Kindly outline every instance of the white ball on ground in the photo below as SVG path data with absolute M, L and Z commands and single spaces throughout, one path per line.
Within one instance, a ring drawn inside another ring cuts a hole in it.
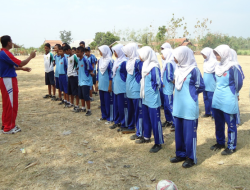
M 159 181 L 156 187 L 156 190 L 178 190 L 176 185 L 174 184 L 175 183 L 169 180 L 162 180 L 160 181 Z

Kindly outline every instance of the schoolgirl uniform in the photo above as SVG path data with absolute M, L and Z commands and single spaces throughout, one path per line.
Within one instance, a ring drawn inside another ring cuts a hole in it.
M 112 59 L 110 55 L 110 49 L 107 45 L 103 45 L 98 48 L 102 53 L 102 56 L 100 60 L 98 60 L 97 74 L 97 78 L 99 91 L 100 96 L 101 108 L 102 118 L 99 119 L 102 120 L 107 120 L 108 122 L 112 122 L 113 120 L 113 101 L 112 88 L 110 92 L 109 91 L 109 86 L 110 80 L 112 83 L 112 70 L 113 64 Z
M 152 129 L 153 131 L 155 144 L 150 150 L 151 153 L 155 153 L 159 151 L 162 147 L 161 145 L 165 143 L 164 142 L 162 130 L 162 126 L 160 118 L 160 110 L 161 102 L 160 97 L 160 93 L 159 89 L 162 87 L 161 78 L 160 67 L 155 53 L 148 45 L 138 50 L 138 54 L 143 62 L 142 73 L 141 85 L 140 96 L 142 99 L 142 109 L 143 119 L 144 133 L 144 137 L 136 141 L 138 143 L 146 143 L 150 142 L 151 134 Z
M 114 120 L 115 124 L 112 126 L 110 126 L 110 129 L 114 129 L 117 127 L 122 127 L 117 130 L 119 132 L 128 127 L 128 121 L 127 123 L 128 117 L 127 101 L 126 90 L 126 82 L 127 74 L 126 67 L 127 59 L 121 48 L 124 46 L 122 44 L 118 44 L 112 48 L 116 53 L 118 56 L 113 65 L 112 71 L 113 73 L 113 79 L 114 97 L 113 101 L 114 105 Z
M 215 68 L 218 63 L 215 56 L 213 52 L 213 49 L 206 47 L 201 52 L 201 54 L 205 55 L 207 58 L 205 59 L 203 67 L 204 73 L 203 77 L 205 86 L 205 90 L 203 93 L 204 102 L 205 106 L 205 115 L 202 117 L 210 117 L 210 116 L 214 117 L 213 111 L 211 105 L 212 107 L 212 101 L 214 92 L 216 87 L 215 76 Z
M 231 52 L 229 45 L 221 45 L 214 49 L 215 52 L 219 54 L 221 58 L 221 62 L 216 66 L 215 71 L 216 83 L 216 87 L 213 98 L 212 105 L 214 112 L 216 136 L 217 143 L 209 149 L 214 150 L 225 148 L 225 121 L 228 126 L 228 139 L 227 148 L 220 154 L 225 155 L 230 155 L 236 151 L 237 139 L 237 129 L 236 124 L 237 114 L 239 110 L 238 103 L 238 94 L 242 87 L 243 83 L 243 74 L 240 69 L 237 62 L 232 61 L 230 54 Z
M 122 131 L 122 133 L 134 133 L 135 131 L 135 125 L 136 127 L 136 134 L 130 137 L 131 141 L 139 138 L 142 137 L 143 133 L 142 116 L 142 101 L 140 97 L 140 88 L 141 74 L 142 64 L 143 64 L 140 60 L 137 51 L 139 46 L 135 43 L 130 43 L 122 48 L 122 49 L 124 53 L 129 59 L 127 62 L 126 67 L 127 72 L 126 87 L 126 91 L 128 106 L 128 129 Z
M 198 123 L 199 111 L 198 94 L 205 90 L 205 86 L 200 72 L 197 66 L 192 50 L 187 47 L 182 46 L 177 48 L 173 51 L 173 55 L 178 62 L 178 68 L 175 72 L 175 95 L 173 105 L 173 115 L 175 119 L 175 136 L 176 152 L 176 156 L 170 160 L 173 163 L 184 161 L 186 161 L 181 165 L 185 168 L 193 167 L 192 166 L 197 163 L 196 154 L 197 131 Z
M 164 87 L 163 86 L 164 102 L 164 110 L 166 121 L 163 125 L 163 127 L 172 125 L 171 130 L 174 131 L 175 129 L 174 119 L 172 115 L 173 109 L 173 103 L 174 79 L 174 72 L 176 67 L 176 63 L 174 62 L 174 58 L 171 49 L 166 49 L 161 51 L 165 59 L 163 63 L 162 72 L 161 70 L 161 75 Z

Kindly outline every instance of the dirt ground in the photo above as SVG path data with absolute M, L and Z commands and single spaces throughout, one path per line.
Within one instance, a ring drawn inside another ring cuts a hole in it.
M 83 113 L 73 113 L 70 109 L 59 106 L 57 102 L 53 102 L 42 98 L 47 92 L 47 88 L 44 84 L 44 73 L 43 56 L 38 56 L 27 65 L 33 69 L 30 73 L 18 71 L 19 91 L 19 109 L 17 123 L 21 128 L 23 132 L 13 135 L 0 135 L 0 190 L 25 189 L 45 190 L 52 189 L 64 190 L 69 189 L 98 189 L 127 190 L 134 186 L 149 190 L 154 189 L 158 181 L 165 179 L 172 180 L 180 190 L 193 189 L 201 190 L 228 189 L 250 189 L 250 120 L 249 95 L 250 73 L 250 56 L 239 56 L 238 58 L 246 77 L 243 88 L 240 93 L 240 107 L 242 124 L 238 129 L 238 137 L 237 152 L 230 156 L 221 156 L 220 151 L 214 152 L 209 149 L 215 142 L 214 122 L 210 119 L 199 118 L 197 150 L 198 165 L 188 169 L 182 169 L 181 163 L 171 164 L 168 160 L 175 155 L 174 133 L 171 133 L 169 128 L 163 129 L 165 143 L 162 150 L 156 154 L 148 153 L 154 142 L 150 144 L 139 145 L 129 139 L 130 135 L 122 135 L 115 130 L 111 130 L 102 122 L 96 120 L 101 117 L 99 106 L 99 95 L 92 104 L 92 117 L 85 117 Z M 204 114 L 203 96 L 199 95 L 200 114 Z M 202 64 L 203 60 L 201 56 L 197 54 L 196 58 L 201 72 L 203 72 Z M 70 130 L 72 134 L 66 135 L 62 133 Z M 24 168 L 31 164 L 35 164 L 27 169 Z M 163 110 L 161 117 L 164 122 Z M 22 147 L 26 153 L 21 152 Z

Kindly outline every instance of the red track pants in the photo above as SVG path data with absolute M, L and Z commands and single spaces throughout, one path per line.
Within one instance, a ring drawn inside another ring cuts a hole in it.
M 4 130 L 5 132 L 9 131 L 15 127 L 15 123 L 17 115 L 18 109 L 18 85 L 17 78 L 0 78 L 0 86 L 2 97 L 2 105 L 3 109 L 2 116 L 2 126 L 4 126 Z

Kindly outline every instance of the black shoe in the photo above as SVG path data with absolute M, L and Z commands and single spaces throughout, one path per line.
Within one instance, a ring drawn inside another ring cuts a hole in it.
M 178 156 L 171 158 L 170 161 L 172 163 L 176 163 L 181 162 L 187 159 L 184 157 L 176 157 Z
M 182 165 L 183 168 L 189 168 L 195 165 L 194 161 L 191 159 L 189 158 L 188 157 Z
M 211 145 L 210 150 L 215 150 L 213 151 L 219 150 L 226 147 L 225 146 L 225 145 L 216 144 L 212 146 Z
M 230 155 L 236 152 L 236 149 L 232 150 L 228 148 L 225 149 L 225 150 L 221 152 L 221 155 Z
M 168 122 L 169 121 L 165 121 L 162 125 L 162 127 L 166 127 Z
M 91 111 L 88 110 L 85 115 L 85 116 L 89 116 L 92 115 Z
M 152 141 L 150 139 L 146 140 L 145 138 L 141 137 L 140 139 L 135 141 L 135 143 L 140 144 L 146 143 L 150 143 Z
M 52 96 L 51 101 L 55 101 L 56 100 L 56 96 Z
M 127 130 L 129 128 L 123 127 L 119 127 L 117 130 L 117 132 L 122 132 L 123 130 Z
M 57 105 L 61 105 L 65 104 L 64 100 L 63 100 Z
M 86 108 L 84 109 L 78 107 L 78 109 L 77 107 L 74 111 L 75 113 L 82 112 L 86 112 Z
M 130 140 L 134 140 L 139 139 L 141 138 L 139 137 L 135 134 L 131 136 L 130 139 Z
M 122 134 L 126 134 L 135 133 L 136 132 L 135 129 L 130 129 L 126 128 L 122 130 Z
M 51 98 L 53 96 L 47 94 L 47 96 L 46 94 L 43 98 L 47 99 L 45 98 Z
M 102 118 L 100 118 L 99 121 L 106 121 L 106 119 Z
M 70 103 L 66 102 L 64 104 L 65 108 L 70 105 L 72 105 Z
M 175 126 L 173 124 L 170 129 L 170 131 L 175 131 Z
M 156 153 L 163 148 L 161 147 L 163 146 L 156 144 L 150 149 L 150 151 L 148 152 L 152 153 Z
M 110 129 L 114 129 L 120 126 L 118 125 L 120 124 L 115 124 L 109 127 Z
M 212 116 L 208 114 L 205 114 L 201 117 L 203 118 L 207 118 Z

